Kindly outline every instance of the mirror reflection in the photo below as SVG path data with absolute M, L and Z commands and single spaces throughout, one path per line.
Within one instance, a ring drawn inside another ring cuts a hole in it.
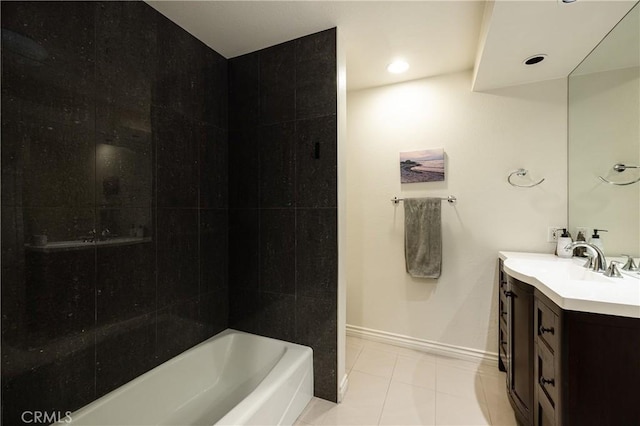
M 570 229 L 574 239 L 581 230 L 588 241 L 593 235 L 597 228 L 606 255 L 616 256 L 626 254 L 640 256 L 640 81 L 640 5 L 636 5 L 628 14 L 572 73 L 569 77 L 569 149 L 568 153 L 569 183 L 568 193 Z

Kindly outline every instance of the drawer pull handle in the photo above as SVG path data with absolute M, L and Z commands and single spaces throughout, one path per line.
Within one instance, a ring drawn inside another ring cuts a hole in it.
M 501 314 L 501 315 L 506 316 L 508 313 L 506 311 L 502 311 Z
M 541 334 L 541 335 L 548 332 L 549 333 L 553 335 L 554 335 L 554 327 L 546 328 L 545 327 L 541 325 L 539 328 L 539 334 Z
M 510 298 L 508 297 L 513 297 L 514 295 L 515 294 L 511 291 L 505 291 L 504 294 L 505 297 Z
M 540 377 L 540 381 L 539 379 L 540 384 L 544 387 L 546 384 L 550 384 L 551 386 L 555 386 L 555 381 L 552 377 L 552 379 L 545 379 L 544 377 Z

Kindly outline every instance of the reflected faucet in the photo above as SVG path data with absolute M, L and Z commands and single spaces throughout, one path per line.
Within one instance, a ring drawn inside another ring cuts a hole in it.
M 607 268 L 607 264 L 605 256 L 601 249 L 597 246 L 583 241 L 576 241 L 566 246 L 564 250 L 568 250 L 580 247 L 584 247 L 593 252 L 593 260 L 591 263 L 591 269 L 597 272 L 604 272 Z

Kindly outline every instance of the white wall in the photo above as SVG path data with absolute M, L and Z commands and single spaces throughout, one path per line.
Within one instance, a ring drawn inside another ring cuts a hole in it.
M 546 241 L 546 227 L 565 224 L 567 215 L 566 118 L 566 78 L 485 93 L 471 93 L 471 71 L 348 93 L 347 190 L 347 324 L 443 343 L 496 353 L 496 290 L 497 252 L 501 250 L 552 252 L 554 247 Z M 443 270 L 439 280 L 412 279 L 405 271 L 403 244 L 403 206 L 393 207 L 391 197 L 445 196 L 449 193 L 459 198 L 455 207 L 443 201 Z M 444 147 L 447 162 L 445 182 L 400 185 L 398 152 Z M 543 185 L 528 189 L 511 187 L 506 181 L 507 174 L 520 167 L 528 168 L 532 179 L 547 178 Z

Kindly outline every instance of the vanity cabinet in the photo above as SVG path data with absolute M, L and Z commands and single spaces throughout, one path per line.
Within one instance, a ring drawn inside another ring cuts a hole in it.
M 542 426 L 595 426 L 640 425 L 640 319 L 627 317 L 566 310 L 561 308 L 538 289 L 505 274 L 500 263 L 499 304 L 499 364 L 507 373 L 507 387 L 509 398 L 519 424 Z
M 533 287 L 507 276 L 502 271 L 505 281 L 501 285 L 499 300 L 500 311 L 499 316 L 500 353 L 499 358 L 507 375 L 507 385 L 510 401 L 520 422 L 524 424 L 531 424 L 532 420 L 533 394 L 533 334 Z

